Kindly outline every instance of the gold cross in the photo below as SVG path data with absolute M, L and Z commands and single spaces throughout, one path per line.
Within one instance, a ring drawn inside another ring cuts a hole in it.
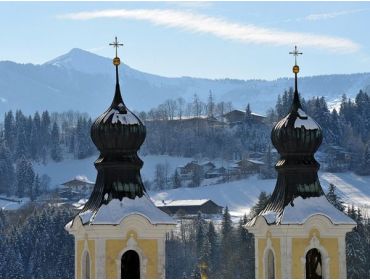
M 109 44 L 110 46 L 114 46 L 116 50 L 116 57 L 118 57 L 118 53 L 117 52 L 118 47 L 123 46 L 123 44 L 118 42 L 117 39 L 117 37 L 115 37 L 115 41 L 114 42 Z
M 303 53 L 298 51 L 297 47 L 296 45 L 294 51 L 288 53 L 291 54 L 294 56 L 295 56 L 295 65 L 297 65 L 297 57 L 298 55 L 302 55 Z

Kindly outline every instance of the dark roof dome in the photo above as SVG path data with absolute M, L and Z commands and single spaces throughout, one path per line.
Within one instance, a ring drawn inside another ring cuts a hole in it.
M 126 107 L 122 99 L 119 84 L 117 76 L 117 81 L 114 99 L 111 105 L 105 112 L 96 119 L 91 128 L 91 136 L 92 140 L 103 156 L 109 156 L 123 153 L 124 154 L 138 151 L 145 139 L 146 135 L 146 128 L 140 119 Z
M 296 87 L 294 94 L 294 100 L 289 114 L 277 123 L 272 130 L 271 135 L 272 143 L 281 155 L 311 155 L 315 153 L 321 144 L 323 139 L 322 130 L 319 124 L 303 111 L 300 103 L 297 89 Z

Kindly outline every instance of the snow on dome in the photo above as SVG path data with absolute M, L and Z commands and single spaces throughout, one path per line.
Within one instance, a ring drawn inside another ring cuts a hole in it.
M 146 195 L 132 199 L 124 197 L 121 202 L 119 199 L 115 199 L 111 200 L 108 204 L 101 205 L 97 212 L 93 212 L 89 210 L 79 214 L 83 224 L 87 223 L 104 225 L 109 224 L 116 225 L 120 223 L 124 218 L 130 215 L 137 214 L 142 216 L 148 219 L 150 223 L 155 224 L 176 224 L 174 220 L 168 215 L 156 207 L 153 203 Z
M 318 124 L 301 109 L 299 107 L 298 112 L 298 116 L 296 120 L 295 119 L 294 127 L 297 128 L 301 128 L 302 126 L 307 130 L 312 130 L 319 129 L 319 128 Z
M 302 197 L 298 197 L 293 200 L 293 205 L 289 204 L 285 207 L 282 215 L 280 224 L 304 224 L 307 219 L 314 215 L 321 215 L 325 216 L 330 219 L 333 224 L 356 224 L 352 219 L 336 208 L 329 202 L 325 196 L 321 196 L 319 197 L 311 197 L 304 199 Z
M 261 215 L 265 218 L 265 219 L 268 224 L 272 224 L 276 222 L 278 213 L 277 213 L 273 211 L 269 211 Z
M 112 115 L 112 121 L 111 119 L 112 124 L 118 123 L 119 122 L 124 125 L 125 124 L 131 125 L 136 124 L 140 124 L 139 120 L 138 119 L 133 113 L 128 110 L 127 109 L 127 113 L 120 113 L 120 111 L 116 109 L 112 108 L 107 114 L 104 118 L 103 123 L 107 122 L 107 121 Z

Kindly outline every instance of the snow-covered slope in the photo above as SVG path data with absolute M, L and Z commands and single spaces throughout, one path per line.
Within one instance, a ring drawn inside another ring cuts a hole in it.
M 154 201 L 168 200 L 199 199 L 211 199 L 218 204 L 222 206 L 228 206 L 236 215 L 241 215 L 247 212 L 256 202 L 261 191 L 272 192 L 275 186 L 276 180 L 261 180 L 256 176 L 252 176 L 246 179 L 214 185 L 205 186 L 197 188 L 184 188 L 161 191 L 151 191 L 149 194 Z M 320 172 L 319 175 L 322 186 L 326 193 L 330 183 L 334 184 L 337 188 L 337 192 L 346 204 L 353 204 L 359 207 L 370 208 L 370 176 L 359 176 L 351 172 L 343 173 L 338 173 Z M 34 165 L 35 171 L 40 174 L 46 174 L 50 176 L 52 180 L 50 185 L 55 186 L 71 179 L 78 175 L 85 176 L 91 181 L 95 181 L 96 173 L 93 163 L 97 156 L 93 156 L 83 160 L 76 160 L 70 159 L 59 163 L 51 162 L 47 165 L 37 164 Z M 144 160 L 144 166 L 141 173 L 144 180 L 153 180 L 155 172 L 155 165 L 168 163 L 169 169 L 169 174 L 172 174 L 177 166 L 187 164 L 192 159 L 178 157 L 149 155 L 140 157 Z
M 110 59 L 79 49 L 72 49 L 71 51 L 42 65 L 24 64 L 19 64 L 7 61 L 0 62 L 0 115 L 11 109 L 20 109 L 28 114 L 38 110 L 60 111 L 73 110 L 87 111 L 90 115 L 95 116 L 104 111 L 111 101 L 114 89 L 114 70 Z M 122 63 L 120 72 L 123 95 L 127 105 L 134 110 L 147 110 L 161 103 L 170 98 L 177 98 L 181 96 L 190 102 L 195 92 L 205 101 L 211 89 L 217 101 L 230 101 L 238 108 L 245 108 L 247 102 L 251 104 L 253 111 L 264 114 L 268 108 L 274 106 L 277 96 L 293 85 L 293 78 L 281 78 L 273 81 L 259 80 L 238 80 L 225 78 L 216 80 L 186 77 L 171 78 L 145 73 L 134 69 Z M 368 88 L 370 84 L 370 73 L 362 73 L 347 75 L 327 75 L 300 78 L 300 89 L 305 98 L 309 98 L 313 96 L 325 96 L 328 102 L 334 102 L 343 94 L 353 97 L 359 89 Z
M 33 166 L 36 173 L 48 175 L 51 179 L 51 188 L 55 187 L 78 176 L 86 177 L 90 181 L 95 182 L 97 172 L 93 164 L 99 155 L 95 155 L 82 160 L 70 159 L 66 159 L 61 162 L 50 161 L 46 166 L 40 163 L 33 163 Z M 168 170 L 169 174 L 172 174 L 177 166 L 187 164 L 191 159 L 187 158 L 162 155 L 158 156 L 152 155 L 139 157 L 145 162 L 141 172 L 143 180 L 153 180 L 155 173 L 155 168 L 157 164 L 168 164 L 169 169 Z

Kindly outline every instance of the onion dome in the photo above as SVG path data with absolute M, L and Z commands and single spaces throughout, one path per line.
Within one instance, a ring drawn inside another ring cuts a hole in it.
M 296 63 L 293 68 L 293 72 L 295 75 L 295 88 L 293 102 L 290 111 L 287 116 L 278 122 L 272 130 L 271 135 L 272 142 L 280 154 L 280 158 L 275 166 L 278 173 L 276 185 L 274 190 L 266 206 L 257 216 L 264 216 L 268 223 L 280 223 L 284 221 L 284 212 L 287 207 L 294 207 L 294 202 L 301 199 L 312 198 L 318 198 L 325 195 L 323 191 L 318 178 L 317 172 L 320 166 L 318 162 L 314 159 L 314 154 L 317 150 L 322 142 L 323 137 L 321 127 L 303 111 L 299 98 L 297 84 L 297 75 L 299 72 L 299 68 Z M 290 53 L 296 56 L 300 54 L 296 47 L 294 52 Z M 257 217 L 249 223 L 253 225 Z M 275 219 L 268 219 L 272 215 Z
M 92 140 L 100 152 L 100 156 L 95 162 L 95 166 L 98 172 L 94 189 L 89 199 L 79 215 L 82 217 L 87 213 L 91 214 L 92 219 L 102 205 L 106 205 L 115 198 L 122 202 L 124 198 L 133 200 L 143 197 L 146 192 L 141 178 L 140 171 L 143 165 L 142 160 L 138 157 L 137 152 L 144 141 L 146 134 L 146 130 L 145 126 L 139 118 L 127 108 L 122 99 L 119 82 L 118 67 L 120 64 L 120 60 L 117 56 L 117 47 L 124 45 L 118 43 L 116 38 L 115 42 L 111 44 L 116 48 L 116 56 L 113 60 L 116 72 L 116 81 L 115 94 L 111 105 L 105 112 L 96 119 L 91 128 L 91 136 Z
M 118 73 L 118 65 L 116 65 L 116 86 L 114 98 L 109 108 L 101 115 L 96 119 L 91 128 L 91 136 L 92 140 L 103 156 L 114 156 L 138 151 L 145 139 L 146 133 L 146 128 L 140 119 L 126 107 L 122 99 L 119 82 Z
M 297 88 L 297 72 L 295 72 L 295 87 L 293 103 L 290 110 L 289 114 L 277 123 L 272 130 L 271 135 L 272 143 L 281 155 L 311 155 L 315 153 L 321 144 L 323 137 L 321 128 L 318 123 L 305 113 L 302 109 Z

